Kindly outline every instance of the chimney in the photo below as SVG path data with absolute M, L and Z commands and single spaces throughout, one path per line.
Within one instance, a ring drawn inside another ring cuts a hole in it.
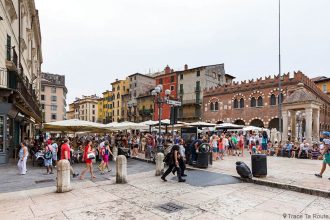
M 167 74 L 171 73 L 171 68 L 167 65 L 165 69 L 165 74 Z
M 188 70 L 188 65 L 186 63 L 184 66 L 184 70 Z

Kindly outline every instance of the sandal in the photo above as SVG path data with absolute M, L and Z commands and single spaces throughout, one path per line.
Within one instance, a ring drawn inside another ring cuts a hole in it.
M 315 174 L 316 177 L 322 178 L 322 175 L 318 174 Z

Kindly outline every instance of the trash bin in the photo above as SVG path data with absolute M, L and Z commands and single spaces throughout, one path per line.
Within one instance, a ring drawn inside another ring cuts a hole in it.
M 198 152 L 197 155 L 198 155 L 197 158 L 196 167 L 201 168 L 208 168 L 209 158 L 209 153 L 207 152 Z
M 252 172 L 253 176 L 256 177 L 265 177 L 267 174 L 267 155 L 263 154 L 256 154 L 251 156 Z
M 209 151 L 210 147 L 209 144 L 205 144 L 205 143 L 201 145 L 198 150 L 197 157 L 196 167 L 201 168 L 208 168 L 209 160 Z

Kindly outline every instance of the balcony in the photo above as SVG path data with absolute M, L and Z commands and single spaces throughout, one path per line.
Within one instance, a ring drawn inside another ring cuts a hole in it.
M 182 100 L 182 105 L 201 105 L 202 104 L 202 100 L 198 99 L 193 99 L 191 100 Z
M 153 109 L 142 109 L 140 110 L 139 111 L 139 115 L 144 116 L 149 116 L 153 114 Z
M 7 46 L 7 55 L 6 64 L 6 68 L 11 71 L 17 71 L 18 65 L 18 57 L 16 52 L 14 48 L 11 48 Z
M 42 116 L 39 103 L 36 94 L 35 90 L 32 88 L 32 84 L 30 84 L 26 76 L 25 78 L 23 74 L 19 74 L 15 71 L 10 71 L 2 70 L 4 71 L 0 71 L 0 86 L 4 88 L 6 88 L 18 93 L 20 98 L 17 104 L 21 104 L 23 106 L 24 110 L 27 110 L 33 113 L 33 117 L 39 120 L 40 122 Z
M 201 92 L 201 88 L 202 87 L 198 86 L 196 88 L 195 86 L 195 91 L 196 93 Z

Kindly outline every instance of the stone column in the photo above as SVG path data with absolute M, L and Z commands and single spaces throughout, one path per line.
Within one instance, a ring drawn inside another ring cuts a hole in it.
M 164 158 L 164 154 L 162 153 L 157 153 L 156 158 L 156 174 L 154 175 L 158 176 L 162 175 L 164 170 L 164 161 L 163 163 Z
M 116 183 L 127 183 L 127 160 L 125 156 L 123 155 L 118 155 L 116 159 Z
M 312 142 L 312 120 L 313 112 L 312 108 L 307 108 L 306 110 L 305 108 L 305 113 L 306 129 L 306 134 L 305 138 L 307 142 L 311 144 Z
M 67 160 L 60 160 L 57 165 L 57 192 L 60 193 L 67 192 L 72 190 L 70 182 L 70 162 Z
M 314 109 L 313 116 L 313 140 L 315 141 L 319 141 L 320 127 L 319 128 L 320 122 L 319 124 L 320 110 L 318 109 Z
M 296 111 L 292 111 L 290 112 L 291 114 L 291 141 L 295 141 L 297 137 L 296 136 Z
M 283 122 L 282 127 L 283 132 L 282 133 L 282 143 L 286 142 L 288 139 L 288 112 L 285 110 L 283 110 L 282 113 L 282 118 Z

